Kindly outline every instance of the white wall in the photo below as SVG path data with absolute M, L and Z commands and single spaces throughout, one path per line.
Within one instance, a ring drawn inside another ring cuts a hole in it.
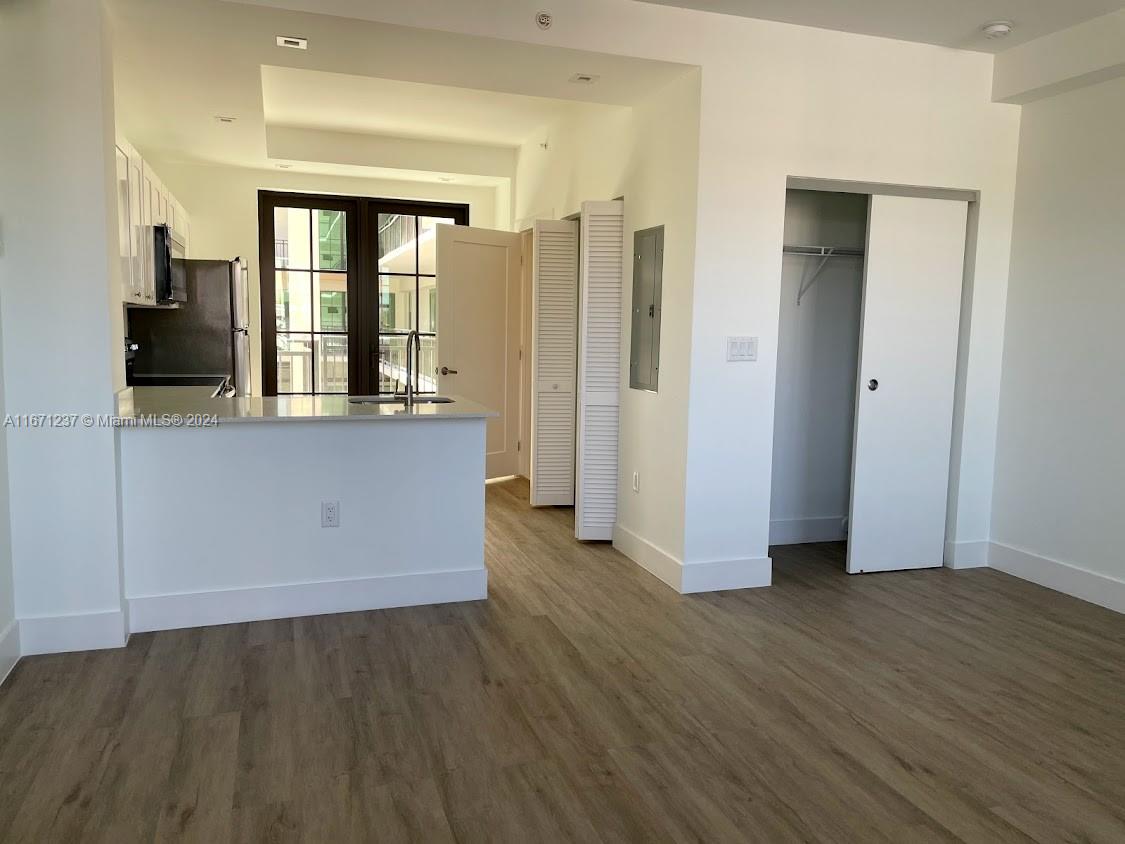
M 971 348 L 967 373 L 962 452 L 954 457 L 961 467 L 956 542 L 988 537 L 997 389 L 1019 109 L 990 103 L 991 57 L 878 39 L 761 24 L 745 32 L 741 53 L 754 59 L 720 69 L 711 87 L 705 65 L 693 355 L 688 452 L 687 560 L 760 559 L 766 555 L 785 177 L 789 174 L 897 184 L 980 189 L 981 224 L 972 307 Z M 760 361 L 757 368 L 724 364 L 724 334 L 760 335 Z
M 15 615 L 14 575 L 11 548 L 11 527 L 9 505 L 9 480 L 6 436 L 0 436 L 0 684 L 5 679 L 20 655 L 18 624 Z M 0 325 L 0 419 L 4 417 L 5 410 L 2 360 L 3 356 L 2 325 Z M 0 312 L 3 306 L 2 292 L 0 292 Z
M 510 221 L 497 206 L 496 189 L 492 188 L 295 173 L 174 162 L 154 159 L 149 164 L 186 209 L 191 223 L 191 257 L 216 259 L 242 256 L 248 261 L 250 294 L 252 375 L 254 394 L 261 394 L 261 340 L 258 239 L 258 191 L 262 189 L 465 203 L 470 205 L 470 224 L 480 227 L 510 229 Z
M 559 219 L 578 212 L 583 201 L 594 199 L 611 199 L 623 192 L 633 140 L 632 108 L 608 106 L 581 112 L 576 118 L 561 120 L 528 140 L 518 149 L 514 189 L 515 199 L 513 215 L 519 228 L 529 227 L 529 221 L 536 218 Z
M 102 3 L 59 0 L 18 0 L 0 5 L 0 149 L 0 229 L 3 239 L 0 267 L 5 405 L 7 413 L 112 413 L 114 384 L 122 371 L 120 284 L 116 254 L 112 78 L 107 28 Z M 120 645 L 123 641 L 115 441 L 112 429 L 78 427 L 6 428 L 15 603 L 24 651 L 80 649 Z
M 1007 317 L 993 516 L 993 564 L 1125 611 L 1125 568 L 1120 527 L 1125 521 L 1125 444 L 1122 439 L 1125 416 L 1125 346 L 1122 342 L 1125 289 L 1121 245 L 1125 231 L 1125 79 L 1118 79 L 1024 106 Z M 1091 577 L 1066 565 L 1094 573 Z
M 374 167 L 424 172 L 428 174 L 460 174 L 512 179 L 515 161 L 515 149 L 477 144 L 438 141 L 280 126 L 266 125 L 267 155 L 273 159 Z
M 830 258 L 797 305 L 798 291 L 820 264 L 821 258 L 784 255 L 782 265 L 770 528 L 770 544 L 839 540 L 846 537 L 843 523 L 850 506 L 851 460 L 863 282 L 863 259 L 859 257 Z M 865 248 L 868 197 L 864 195 L 790 190 L 786 201 L 784 239 L 787 245 Z
M 121 431 L 121 471 L 124 514 L 125 584 L 133 631 L 483 598 L 486 579 L 484 564 L 484 418 L 342 422 L 230 422 L 208 430 L 163 428 L 131 429 Z M 339 501 L 339 527 L 321 528 L 321 501 Z M 176 500 L 174 519 L 167 519 L 167 501 Z
M 654 92 L 631 108 L 603 109 L 553 127 L 521 148 L 517 162 L 515 216 L 518 222 L 537 216 L 559 218 L 578 212 L 583 201 L 625 197 L 625 252 L 631 256 L 634 231 L 664 224 L 663 304 L 659 390 L 653 393 L 628 389 L 629 333 L 623 337 L 618 526 L 629 553 L 667 562 L 682 560 L 685 456 L 687 409 L 683 399 L 687 389 L 690 354 L 691 276 L 694 256 L 699 87 L 699 71 L 686 70 L 682 77 Z M 634 470 L 641 476 L 640 493 L 633 492 L 631 480 Z M 626 290 L 630 289 L 632 259 L 626 261 Z M 625 296 L 622 318 L 629 325 L 629 296 Z
M 362 4 L 342 0 L 262 0 L 273 5 L 370 17 L 387 22 L 701 66 L 698 203 L 691 302 L 690 395 L 678 395 L 678 405 L 689 404 L 683 559 L 690 564 L 714 564 L 744 571 L 747 583 L 767 574 L 773 414 L 786 176 L 797 176 L 980 190 L 981 203 L 971 308 L 971 348 L 966 365 L 965 398 L 957 410 L 963 434 L 954 460 L 960 469 L 953 541 L 985 541 L 989 535 L 999 381 L 1019 119 L 1019 107 L 991 102 L 993 59 L 990 55 L 621 0 L 573 0 L 549 31 L 538 31 L 532 24 L 538 5 L 532 0 L 493 0 L 484 14 L 479 3 L 439 0 L 423 4 Z M 725 335 L 760 336 L 760 360 L 756 366 L 725 363 Z M 650 435 L 665 451 L 680 449 L 676 424 Z M 677 132 L 681 116 L 671 111 L 661 116 L 664 131 Z

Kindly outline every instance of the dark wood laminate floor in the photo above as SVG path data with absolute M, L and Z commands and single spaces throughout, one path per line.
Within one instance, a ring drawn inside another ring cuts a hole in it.
M 774 588 L 681 597 L 607 547 L 573 542 L 570 511 L 529 511 L 519 481 L 489 487 L 487 544 L 491 598 L 488 602 L 338 615 L 139 635 L 123 650 L 25 658 L 0 692 L 0 839 L 7 841 L 556 841 L 1125 841 L 1125 617 L 989 570 L 912 572 L 847 577 L 838 545 L 776 548 Z

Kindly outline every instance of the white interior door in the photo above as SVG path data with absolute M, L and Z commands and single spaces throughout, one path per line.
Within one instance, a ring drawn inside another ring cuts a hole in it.
M 578 269 L 578 226 L 577 222 L 538 220 L 533 225 L 532 387 L 531 502 L 532 506 L 573 505 L 575 490 L 575 419 Z
M 518 472 L 520 300 L 520 237 L 518 233 L 439 224 L 436 239 L 437 331 L 437 386 L 439 394 L 461 396 L 497 412 L 498 416 L 487 421 L 486 444 L 486 473 L 489 478 L 513 475 Z
M 618 484 L 618 444 L 620 403 L 623 269 L 623 223 L 624 203 L 620 201 L 583 202 L 581 217 L 578 345 L 577 434 L 575 516 L 575 536 L 581 540 L 611 540 L 616 519 Z
M 867 238 L 847 564 L 848 573 L 935 567 L 943 563 L 958 334 L 966 236 L 967 202 L 877 195 L 871 198 Z

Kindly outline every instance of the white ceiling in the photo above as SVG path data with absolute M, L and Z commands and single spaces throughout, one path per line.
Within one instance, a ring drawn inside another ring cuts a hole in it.
M 856 33 L 868 34 L 962 49 L 996 52 L 1124 7 L 1122 0 L 641 0 L 648 2 Z M 983 25 L 996 20 L 1011 21 L 1016 29 L 1005 39 L 989 40 L 980 32 Z
M 111 14 L 117 117 L 124 134 L 145 153 L 172 159 L 260 168 L 279 166 L 267 153 L 266 124 L 513 146 L 566 110 L 589 104 L 632 105 L 690 68 L 683 65 L 479 37 L 214 0 L 106 0 Z M 298 34 L 309 39 L 306 52 L 276 46 L 276 36 Z M 292 162 L 295 171 L 338 173 L 344 165 Z M 597 85 L 572 84 L 568 79 L 578 72 L 601 75 Z M 409 92 L 425 91 L 432 102 L 409 102 Z M 233 124 L 216 123 L 215 115 L 236 117 Z M 346 167 L 351 175 L 365 168 Z
M 371 77 L 265 65 L 261 69 L 264 115 L 266 124 L 510 147 L 519 146 L 542 128 L 585 106 L 571 101 Z

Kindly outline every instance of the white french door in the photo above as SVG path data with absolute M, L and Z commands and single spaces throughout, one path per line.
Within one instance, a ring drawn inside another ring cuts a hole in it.
M 868 225 L 853 464 L 847 570 L 852 573 L 933 567 L 943 563 L 959 320 L 965 250 L 967 203 L 962 201 L 876 195 L 871 198 Z

